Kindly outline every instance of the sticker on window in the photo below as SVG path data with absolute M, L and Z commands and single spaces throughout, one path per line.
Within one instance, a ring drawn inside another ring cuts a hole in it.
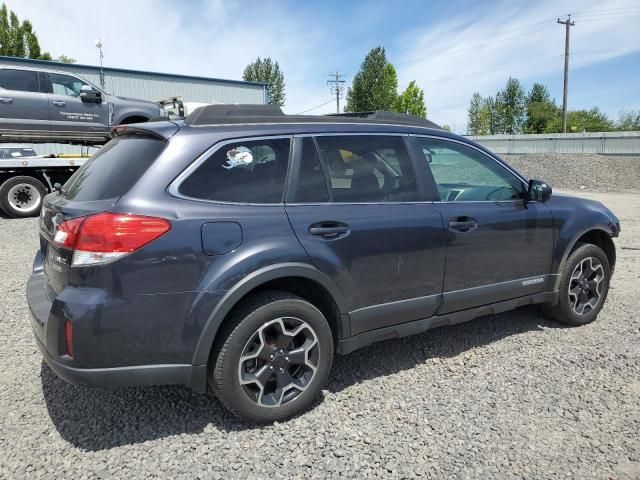
M 238 167 L 245 167 L 253 162 L 253 155 L 250 149 L 244 146 L 240 146 L 232 149 L 228 151 L 226 155 L 227 159 L 226 165 L 221 166 L 226 169 L 230 169 Z

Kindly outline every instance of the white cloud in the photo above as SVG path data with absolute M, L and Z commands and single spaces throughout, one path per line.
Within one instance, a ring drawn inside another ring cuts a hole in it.
M 415 79 L 425 91 L 430 117 L 438 122 L 451 124 L 455 130 L 464 131 L 468 102 L 474 91 L 490 96 L 504 85 L 509 74 L 524 81 L 532 81 L 545 75 L 563 71 L 564 28 L 556 23 L 556 17 L 575 11 L 576 26 L 571 29 L 571 68 L 575 69 L 607 59 L 640 50 L 640 5 L 633 1 L 617 0 L 604 3 L 598 0 L 556 2 L 552 0 L 540 2 L 495 2 L 488 8 L 485 2 L 457 17 L 439 22 L 425 30 L 409 31 L 400 42 L 404 48 L 395 61 L 401 86 Z
M 247 63 L 258 56 L 270 56 L 280 61 L 288 85 L 286 113 L 296 113 L 324 103 L 332 98 L 326 83 L 329 71 L 338 68 L 352 79 L 368 49 L 379 44 L 386 45 L 389 58 L 397 67 L 401 89 L 413 78 L 425 89 L 430 118 L 440 123 L 449 123 L 459 130 L 464 130 L 468 100 L 475 90 L 490 95 L 503 85 L 509 74 L 526 81 L 561 70 L 564 39 L 564 29 L 555 23 L 556 16 L 569 12 L 584 12 L 576 17 L 577 26 L 572 29 L 572 69 L 640 49 L 639 17 L 628 16 L 634 6 L 640 15 L 640 7 L 635 0 L 581 0 L 526 2 L 512 1 L 478 2 L 454 16 L 435 18 L 429 16 L 429 6 L 424 7 L 425 26 L 402 34 L 384 19 L 386 3 L 375 9 L 369 1 L 350 8 L 352 18 L 342 19 L 324 4 L 306 4 L 298 9 L 282 2 L 269 2 L 206 0 L 195 2 L 136 0 L 87 1 L 13 0 L 8 5 L 22 17 L 31 20 L 43 46 L 55 56 L 65 54 L 77 59 L 79 63 L 96 64 L 99 58 L 93 40 L 99 35 L 104 45 L 105 66 L 238 79 Z M 330 102 L 312 113 L 335 112 L 334 103 Z M 587 12 L 605 12 L 598 15 Z

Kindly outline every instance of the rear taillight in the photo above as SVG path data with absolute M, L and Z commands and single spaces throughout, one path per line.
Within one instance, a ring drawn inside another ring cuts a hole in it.
M 64 221 L 58 227 L 54 236 L 54 243 L 60 247 L 74 249 L 72 266 L 95 265 L 109 262 L 140 249 L 168 232 L 171 228 L 171 224 L 167 219 L 136 215 L 105 212 L 85 217 L 80 217 Z

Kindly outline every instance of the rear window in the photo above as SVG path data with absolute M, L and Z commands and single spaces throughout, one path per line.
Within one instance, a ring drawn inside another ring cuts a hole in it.
M 39 92 L 39 85 L 37 76 L 37 72 L 25 70 L 0 69 L 0 87 L 9 90 L 31 92 Z
M 103 200 L 119 197 L 125 194 L 144 173 L 159 155 L 165 145 L 164 141 L 151 137 L 133 136 L 129 137 L 123 136 L 112 140 L 99 150 L 100 151 L 84 164 L 63 186 L 63 196 L 69 200 L 82 201 Z
M 239 203 L 278 203 L 282 202 L 289 157 L 290 138 L 275 138 L 274 139 L 246 140 L 225 144 L 204 161 L 179 187 L 179 193 L 191 198 Z

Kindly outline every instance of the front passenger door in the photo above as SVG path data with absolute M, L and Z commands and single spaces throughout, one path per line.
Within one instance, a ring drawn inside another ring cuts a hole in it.
M 414 137 L 420 168 L 436 186 L 441 200 L 435 203 L 442 216 L 446 234 L 446 262 L 442 304 L 438 314 L 448 313 L 542 292 L 549 289 L 553 246 L 553 218 L 550 210 L 544 203 L 525 201 L 526 183 L 506 166 L 474 146 L 455 140 L 431 137 Z
M 45 80 L 49 94 L 49 108 L 52 133 L 72 134 L 96 132 L 102 134 L 108 131 L 108 104 L 103 100 L 99 102 L 85 101 L 80 97 L 81 87 L 88 84 L 74 76 L 55 73 L 44 73 Z

